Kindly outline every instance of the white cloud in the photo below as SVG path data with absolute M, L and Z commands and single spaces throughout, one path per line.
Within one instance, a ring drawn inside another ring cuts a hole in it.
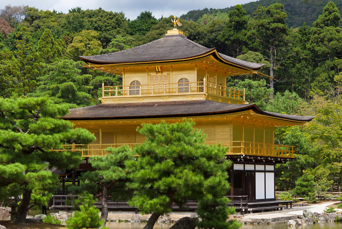
M 97 9 L 100 7 L 107 11 L 124 12 L 127 18 L 133 20 L 143 11 L 151 11 L 156 18 L 160 18 L 162 16 L 167 17 L 171 15 L 179 16 L 191 10 L 195 10 L 207 8 L 224 8 L 240 4 L 251 2 L 253 0 L 195 0 L 167 0 L 169 1 L 161 0 L 120 0 L 122 1 L 114 0 L 43 0 L 45 1 L 37 0 L 1 0 L 0 5 L 0 9 L 2 9 L 7 5 L 17 6 L 20 5 L 28 5 L 43 10 L 53 10 L 60 11 L 67 13 L 69 9 L 76 7 L 80 7 L 83 9 Z

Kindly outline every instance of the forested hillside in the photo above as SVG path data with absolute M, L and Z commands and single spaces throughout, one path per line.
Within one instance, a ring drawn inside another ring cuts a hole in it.
M 252 2 L 242 5 L 246 11 L 248 15 L 252 16 L 253 12 L 260 6 L 268 6 L 275 3 L 282 3 L 284 6 L 284 10 L 288 16 L 286 23 L 289 27 L 293 27 L 295 28 L 303 25 L 304 22 L 310 26 L 318 17 L 321 13 L 324 7 L 330 0 L 260 0 L 258 1 Z M 208 15 L 215 14 L 219 12 L 224 13 L 228 13 L 233 10 L 234 10 L 234 6 L 221 9 L 205 8 L 206 9 L 192 10 L 180 17 L 185 20 L 190 20 L 197 21 L 206 14 Z M 340 11 L 342 10 L 342 0 L 332 0 Z
M 342 118 L 342 41 L 341 16 L 340 12 L 342 1 L 331 2 L 323 1 L 284 1 L 285 6 L 275 0 L 267 0 L 243 5 L 238 5 L 220 12 L 214 10 L 192 11 L 181 19 L 182 25 L 179 29 L 191 40 L 207 47 L 215 47 L 220 52 L 239 59 L 264 64 L 260 74 L 227 77 L 227 86 L 239 89 L 246 88 L 246 99 L 250 104 L 255 103 L 262 110 L 286 114 L 316 116 L 307 126 L 276 128 L 275 144 L 295 146 L 296 159 L 285 164 L 278 165 L 276 185 L 279 190 L 288 190 L 309 182 L 312 192 L 304 194 L 313 201 L 315 194 L 323 195 L 329 189 L 342 187 Z M 69 108 L 80 107 L 98 104 L 102 93 L 102 83 L 112 86 L 123 84 L 121 76 L 97 71 L 82 67 L 86 64 L 80 60 L 79 56 L 95 55 L 120 51 L 144 44 L 163 37 L 167 30 L 174 28 L 171 20 L 173 16 L 156 19 L 151 12 L 143 12 L 134 20 L 128 20 L 123 13 L 107 11 L 103 9 L 89 9 L 73 8 L 67 13 L 52 11 L 45 11 L 32 7 L 8 6 L 4 9 L 0 9 L 0 131 L 10 129 L 10 134 L 0 134 L 0 166 L 13 165 L 16 156 L 3 156 L 2 152 L 8 152 L 9 147 L 16 152 L 23 149 L 22 141 L 25 140 L 28 146 L 27 152 L 34 152 L 37 148 L 36 143 L 46 143 L 40 150 L 53 148 L 56 137 L 65 143 L 83 139 L 84 144 L 94 141 L 81 131 L 79 135 L 68 134 L 72 126 L 62 123 L 49 124 L 47 118 L 65 114 Z M 34 143 L 19 126 L 27 127 L 27 117 L 31 117 L 37 139 Z M 42 138 L 49 134 L 51 126 L 67 125 L 60 129 L 66 136 Z M 0 199 L 9 195 L 10 186 L 0 178 Z M 8 176 L 10 169 L 1 169 L 0 176 Z M 11 171 L 18 171 L 17 176 L 25 174 L 14 166 Z M 34 124 L 40 117 L 44 117 L 41 125 Z M 50 109 L 41 110 L 36 107 L 44 105 Z M 57 161 L 55 158 L 48 158 L 41 161 Z M 265 5 L 258 8 L 259 3 Z M 7 117 L 4 112 L 11 113 Z M 50 110 L 51 103 L 55 104 Z M 31 110 L 36 109 L 38 114 Z M 189 21 L 183 19 L 194 19 Z

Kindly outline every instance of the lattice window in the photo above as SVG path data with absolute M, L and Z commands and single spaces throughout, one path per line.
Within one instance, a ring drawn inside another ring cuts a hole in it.
M 130 87 L 129 94 L 132 95 L 140 95 L 140 91 L 141 85 L 140 87 L 141 83 L 138 81 L 137 80 L 133 81 L 130 85 Z
M 169 83 L 169 76 L 167 75 L 152 75 L 154 76 L 150 76 L 149 79 L 149 83 L 152 84 L 156 84 L 160 85 L 158 84 L 164 85 Z
M 167 93 L 169 89 L 164 89 L 169 87 L 169 75 L 153 75 L 149 76 L 149 78 L 150 90 L 152 86 L 153 88 L 153 94 L 160 94 Z

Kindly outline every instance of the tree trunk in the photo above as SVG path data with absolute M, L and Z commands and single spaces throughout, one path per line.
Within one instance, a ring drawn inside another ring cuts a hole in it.
M 147 222 L 147 223 L 143 229 L 153 229 L 154 226 L 160 215 L 161 214 L 155 213 L 153 213 L 150 217 L 148 221 Z
M 24 189 L 23 193 L 23 197 L 21 201 L 19 207 L 18 205 L 17 215 L 15 221 L 15 222 L 19 223 L 23 223 L 25 222 L 28 210 L 28 209 L 30 202 L 32 190 L 26 189 Z
M 107 219 L 108 215 L 108 200 L 107 202 L 108 194 L 108 184 L 106 183 L 104 183 L 103 188 L 102 198 L 102 202 L 101 219 L 106 221 L 104 223 L 103 227 L 104 225 L 105 227 Z
M 273 47 L 271 47 L 270 54 L 270 65 L 271 63 L 270 70 L 270 88 L 272 91 L 270 93 L 270 99 L 273 100 L 274 96 L 274 91 L 273 93 L 274 87 L 274 83 L 273 79 L 274 75 L 273 71 L 274 69 L 274 58 Z

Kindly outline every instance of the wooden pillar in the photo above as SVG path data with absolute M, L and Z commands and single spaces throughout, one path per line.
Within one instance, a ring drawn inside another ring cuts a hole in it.
M 244 123 L 242 123 L 242 131 L 241 146 L 241 153 L 245 154 L 244 149 L 244 143 L 245 145 L 244 140 Z
M 65 177 L 62 177 L 62 195 L 65 195 Z
M 231 184 L 230 182 L 231 190 L 231 194 L 233 197 L 234 193 L 234 163 L 232 164 L 231 173 Z
M 254 156 L 256 153 L 255 149 L 256 151 L 255 147 L 256 149 L 255 144 L 256 146 L 255 141 L 255 126 L 253 126 L 253 152 Z
M 102 137 L 102 129 L 100 126 L 99 131 L 99 136 L 100 140 L 99 138 L 100 148 L 100 153 L 103 157 L 102 148 L 102 142 L 103 144 Z
M 274 126 L 272 129 L 272 156 L 275 155 L 275 150 L 274 137 Z
M 265 131 L 265 125 L 263 128 L 263 152 L 264 150 L 263 155 L 266 155 L 266 144 L 265 133 L 266 129 Z
M 75 186 L 76 176 L 76 172 L 75 167 L 72 171 L 72 185 Z

